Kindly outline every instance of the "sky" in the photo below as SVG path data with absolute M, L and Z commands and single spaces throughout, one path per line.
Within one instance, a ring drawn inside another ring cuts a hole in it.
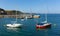
M 2 8 L 6 10 L 17 10 L 27 13 L 60 13 L 60 0 L 0 0 L 0 8 Z

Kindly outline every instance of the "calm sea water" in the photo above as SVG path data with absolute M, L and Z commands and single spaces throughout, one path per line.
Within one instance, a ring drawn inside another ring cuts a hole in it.
M 52 24 L 51 28 L 47 29 L 36 29 L 36 25 L 35 27 L 36 23 L 39 23 L 45 21 L 45 15 L 44 14 L 40 14 L 41 17 L 37 19 L 27 19 L 26 21 L 26 19 L 23 21 L 21 21 L 21 19 L 16 20 L 19 21 L 17 22 L 23 24 L 22 28 L 9 28 L 4 26 L 4 25 L 12 22 L 13 21 L 15 21 L 15 18 L 0 18 L 0 36 L 60 36 L 60 14 L 48 14 L 47 19 L 48 17 L 48 22 L 51 23 L 52 23 Z

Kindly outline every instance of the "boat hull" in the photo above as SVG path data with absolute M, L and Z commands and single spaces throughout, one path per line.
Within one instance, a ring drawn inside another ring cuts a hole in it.
M 36 25 L 36 28 L 44 29 L 49 28 L 51 28 L 51 24 L 47 24 L 49 25 Z
M 8 27 L 19 28 L 23 25 L 21 24 L 7 24 L 6 27 Z

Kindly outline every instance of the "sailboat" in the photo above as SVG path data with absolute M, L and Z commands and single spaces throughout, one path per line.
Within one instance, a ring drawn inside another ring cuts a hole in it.
M 16 22 L 15 20 L 13 24 L 6 24 L 7 27 L 11 27 L 16 28 L 23 26 L 21 25 L 23 24 L 17 23 L 17 10 L 16 13 Z
M 50 28 L 51 27 L 51 23 L 48 23 L 47 20 L 47 14 L 45 14 L 45 16 L 46 20 L 44 22 L 38 23 L 36 24 L 36 28 L 42 28 L 40 29 Z

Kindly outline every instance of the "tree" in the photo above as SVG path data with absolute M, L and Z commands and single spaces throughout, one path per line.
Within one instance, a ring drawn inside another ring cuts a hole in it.
M 0 8 L 0 15 L 7 15 L 7 14 L 4 9 Z

